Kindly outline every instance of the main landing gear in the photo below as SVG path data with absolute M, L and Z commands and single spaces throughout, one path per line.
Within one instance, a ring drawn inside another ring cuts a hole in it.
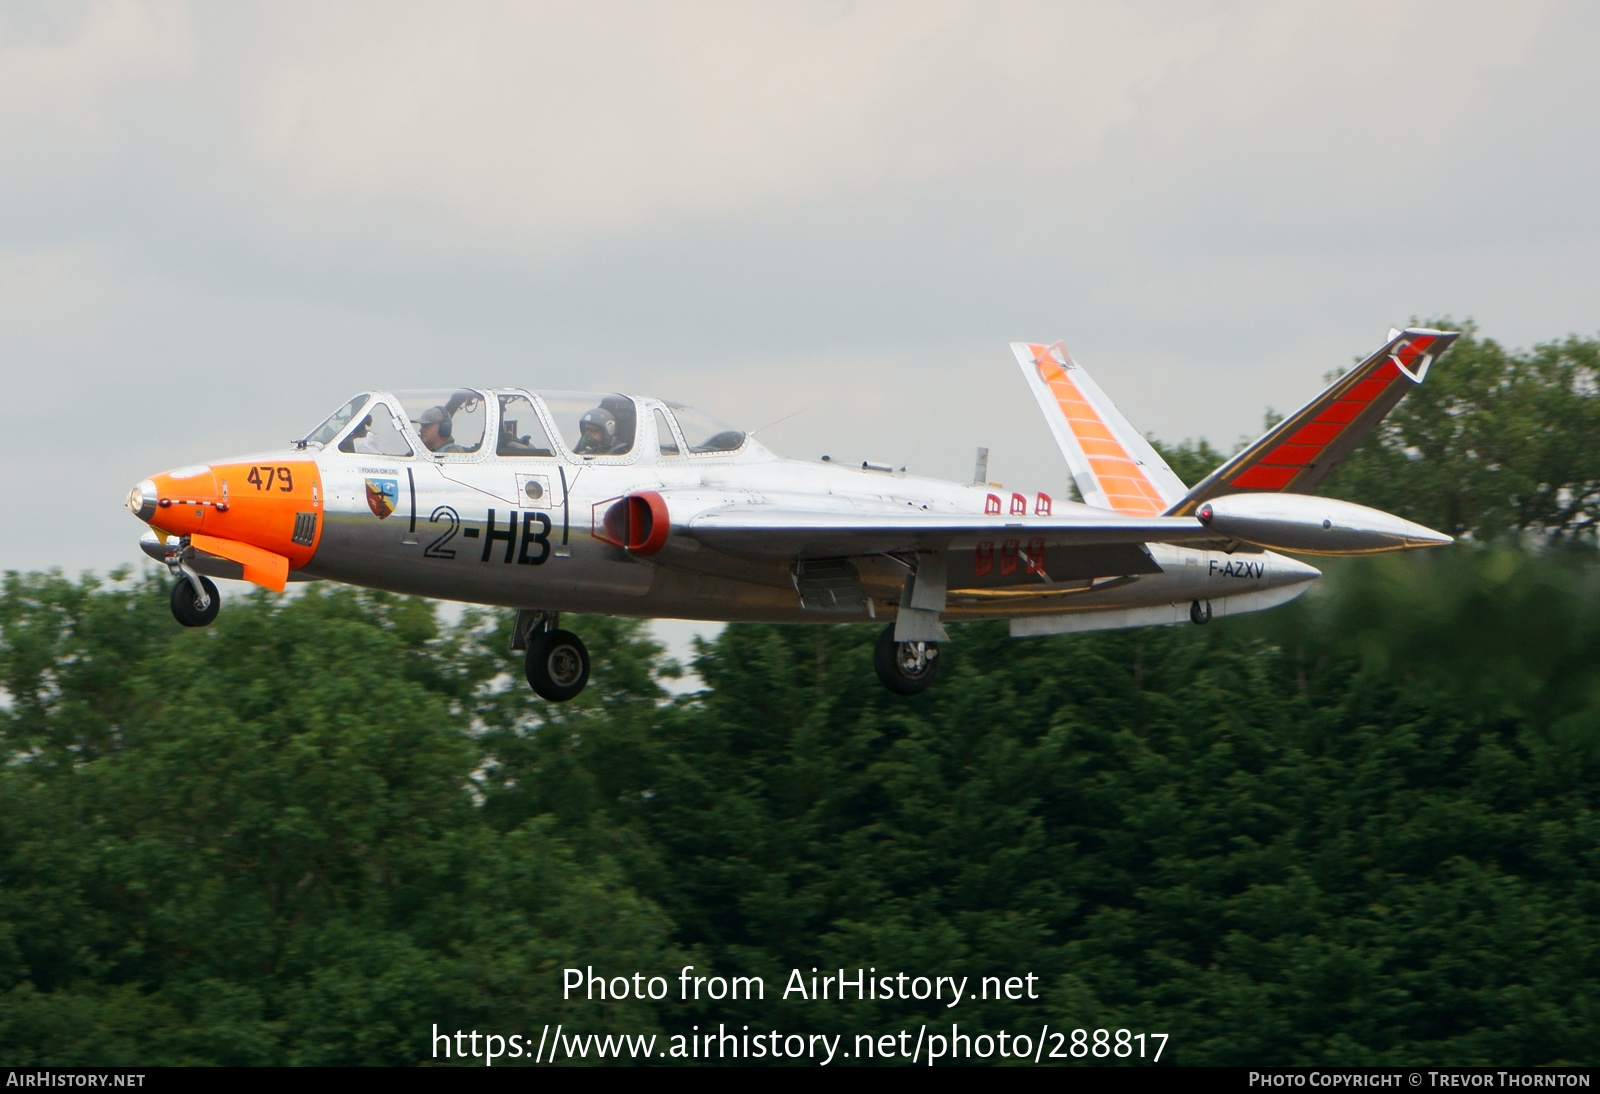
M 1212 605 L 1208 599 L 1203 603 L 1197 599 L 1191 603 L 1190 615 L 1191 621 L 1196 625 L 1204 625 L 1212 619 Z
M 891 691 L 904 696 L 917 695 L 932 685 L 938 674 L 938 644 L 934 642 L 897 642 L 894 638 L 894 624 L 890 624 L 877 639 L 874 650 L 874 669 L 881 684 Z
M 567 702 L 582 692 L 590 676 L 591 660 L 585 645 L 576 634 L 558 628 L 559 613 L 524 609 L 518 613 L 512 641 L 512 651 L 525 650 L 525 669 L 527 680 L 536 694 L 549 702 Z

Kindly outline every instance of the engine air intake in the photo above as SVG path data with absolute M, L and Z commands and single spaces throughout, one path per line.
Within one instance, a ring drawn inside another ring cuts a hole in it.
M 641 491 L 622 498 L 607 509 L 602 520 L 604 535 L 600 537 L 623 548 L 632 554 L 643 556 L 653 555 L 664 546 L 670 529 L 670 521 L 666 502 L 656 491 Z

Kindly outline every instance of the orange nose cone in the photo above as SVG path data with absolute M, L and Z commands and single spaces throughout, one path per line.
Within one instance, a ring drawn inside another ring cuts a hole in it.
M 197 465 L 155 475 L 146 481 L 154 495 L 153 514 L 149 517 L 143 517 L 143 497 L 138 515 L 158 530 L 174 535 L 186 535 L 203 531 L 207 517 L 214 511 L 218 501 L 216 479 L 210 466 Z M 143 494 L 146 483 L 134 488 Z M 133 500 L 130 494 L 129 504 L 131 509 Z
M 257 464 L 232 462 L 182 468 L 151 477 L 132 489 L 128 499 L 129 509 L 159 531 L 245 545 L 286 559 L 288 569 L 299 569 L 314 556 L 322 528 L 324 494 L 317 465 L 309 459 Z M 224 555 L 218 544 L 195 543 L 201 549 Z

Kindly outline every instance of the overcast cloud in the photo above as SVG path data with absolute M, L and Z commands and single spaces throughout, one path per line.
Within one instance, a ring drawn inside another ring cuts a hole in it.
M 966 478 L 976 444 L 990 446 L 995 478 L 1050 489 L 1066 476 L 1005 346 L 1010 339 L 1064 340 L 1135 423 L 1167 440 L 1202 434 L 1225 446 L 1316 392 L 1324 373 L 1377 346 L 1389 325 L 1439 315 L 1476 318 L 1485 333 L 1517 346 L 1600 328 L 1596 198 L 1600 7 L 1575 3 L 1325 3 L 1001 4 L 922 1 L 901 4 L 0 4 L 0 364 L 11 417 L 5 465 L 15 521 L 0 568 L 102 568 L 137 559 L 138 526 L 120 506 L 129 485 L 157 469 L 282 443 L 359 389 L 475 383 L 632 390 L 695 403 L 750 429 L 808 406 L 761 437 L 784 455 L 893 460 L 919 472 Z

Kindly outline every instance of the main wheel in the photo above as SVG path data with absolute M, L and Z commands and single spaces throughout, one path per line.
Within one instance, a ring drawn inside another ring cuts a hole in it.
M 1212 619 L 1212 606 L 1209 600 L 1205 601 L 1203 606 L 1200 600 L 1196 600 L 1191 603 L 1190 615 L 1191 621 L 1196 625 L 1204 625 Z
M 526 658 L 526 674 L 529 684 L 540 697 L 552 702 L 564 702 L 575 698 L 585 688 L 590 672 L 590 657 L 584 644 L 578 636 L 565 630 L 543 631 L 529 636 Z
M 203 606 L 197 597 L 191 584 L 187 579 L 180 579 L 172 588 L 170 602 L 171 611 L 177 622 L 186 627 L 203 627 L 212 623 L 217 616 L 220 606 L 220 596 L 216 587 L 210 579 L 202 576 L 199 580 L 209 602 Z
M 874 648 L 874 667 L 880 683 L 891 691 L 904 696 L 916 695 L 927 689 L 936 679 L 938 671 L 938 645 L 932 642 L 896 642 L 894 638 L 894 625 L 890 624 L 879 636 Z

